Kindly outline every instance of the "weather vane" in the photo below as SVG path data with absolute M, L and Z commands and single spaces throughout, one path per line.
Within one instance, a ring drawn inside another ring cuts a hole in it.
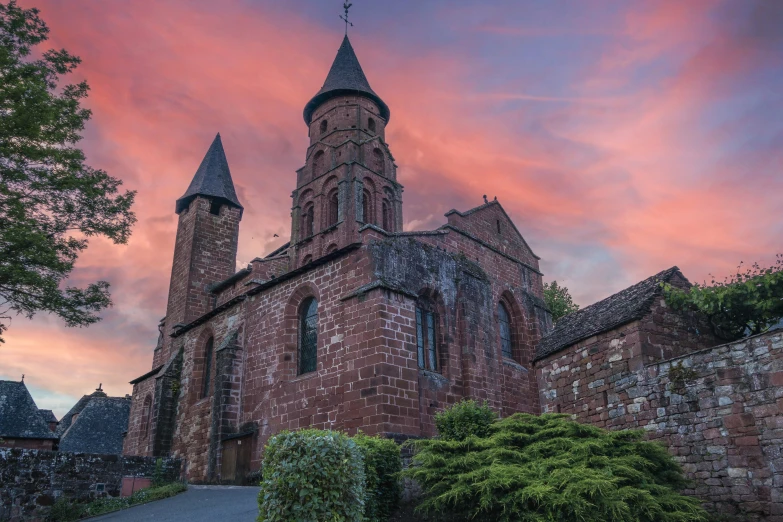
M 343 7 L 345 12 L 345 16 L 341 15 L 340 14 L 340 18 L 345 22 L 345 33 L 347 37 L 348 26 L 349 26 L 353 27 L 353 23 L 352 23 L 348 20 L 349 10 L 352 5 L 352 3 L 344 2 L 344 3 Z

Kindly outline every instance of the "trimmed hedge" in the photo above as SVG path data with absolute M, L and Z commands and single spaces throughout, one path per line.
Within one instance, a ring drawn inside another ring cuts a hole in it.
M 366 483 L 365 510 L 364 520 L 368 522 L 382 522 L 387 520 L 398 508 L 402 493 L 398 474 L 401 472 L 401 457 L 399 445 L 392 440 L 375 436 L 369 436 L 359 433 L 352 438 L 362 451 L 364 459 Z
M 425 512 L 445 516 L 450 521 L 487 520 L 502 522 L 705 522 L 709 519 L 697 500 L 678 493 L 687 484 L 679 465 L 661 444 L 642 441 L 642 431 L 612 431 L 571 421 L 568 415 L 548 414 L 540 415 L 516 414 L 491 425 L 487 438 L 469 437 L 462 441 L 437 439 L 415 441 L 414 465 L 402 472 L 402 476 L 413 479 L 423 487 L 426 496 L 419 508 Z
M 469 436 L 486 437 L 490 432 L 490 427 L 497 419 L 497 415 L 486 403 L 480 404 L 473 400 L 463 400 L 442 411 L 437 413 L 435 417 L 435 425 L 441 439 L 463 441 Z
M 270 438 L 265 449 L 262 473 L 261 490 L 258 497 L 259 507 L 258 522 L 288 522 L 294 520 L 304 522 L 361 522 L 363 518 L 365 490 L 365 476 L 362 452 L 353 440 L 340 432 L 307 429 L 294 432 L 282 432 Z

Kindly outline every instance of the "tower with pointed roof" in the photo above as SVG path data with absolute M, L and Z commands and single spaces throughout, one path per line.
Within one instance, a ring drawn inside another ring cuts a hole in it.
M 397 181 L 396 166 L 385 137 L 385 129 L 390 117 L 390 109 L 370 86 L 347 35 L 343 40 L 322 87 L 304 107 L 304 121 L 308 125 L 310 142 L 306 154 L 305 165 L 297 171 L 296 189 L 293 193 L 291 248 L 292 265 L 298 266 L 358 240 L 358 231 L 365 226 L 374 226 L 388 232 L 396 232 L 402 229 L 402 187 Z
M 235 272 L 239 229 L 243 208 L 237 197 L 220 134 L 217 134 L 197 170 L 185 193 L 176 201 L 175 212 L 179 215 L 163 337 L 164 341 L 170 340 L 170 333 L 180 325 L 184 325 L 210 310 L 214 303 L 207 287 L 210 283 L 227 278 Z M 159 365 L 168 360 L 171 354 L 170 342 L 164 342 L 156 351 L 154 365 Z

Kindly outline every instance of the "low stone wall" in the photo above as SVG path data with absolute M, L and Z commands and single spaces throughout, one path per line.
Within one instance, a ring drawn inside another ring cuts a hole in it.
M 544 408 L 573 414 L 578 420 L 614 429 L 643 428 L 651 439 L 663 441 L 682 464 L 685 472 L 694 482 L 694 489 L 685 492 L 703 498 L 709 510 L 737 520 L 759 520 L 783 522 L 783 329 L 744 340 L 711 348 L 653 364 L 640 364 L 633 347 L 624 343 L 621 337 L 611 341 L 607 349 L 592 353 L 588 350 L 570 349 L 547 358 L 538 368 Z
M 42 520 L 53 503 L 60 496 L 86 501 L 99 496 L 119 496 L 123 477 L 151 477 L 155 470 L 157 458 L 114 455 L 100 455 L 6 448 L 0 448 L 0 521 Z M 164 477 L 169 480 L 178 480 L 180 475 L 180 461 L 175 459 L 163 459 Z

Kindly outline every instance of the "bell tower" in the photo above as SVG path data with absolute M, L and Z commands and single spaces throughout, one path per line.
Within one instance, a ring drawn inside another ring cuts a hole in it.
M 177 326 L 189 323 L 212 309 L 213 303 L 207 287 L 211 284 L 225 279 L 235 273 L 239 228 L 243 208 L 237 197 L 220 135 L 216 135 L 184 195 L 176 201 L 175 212 L 179 216 L 166 315 L 161 328 L 162 343 L 156 348 L 153 367 L 167 361 L 171 355 L 171 334 Z
M 308 127 L 310 142 L 303 167 L 297 171 L 296 188 L 293 193 L 291 248 L 293 266 L 297 267 L 339 248 L 359 240 L 359 230 L 368 224 L 390 233 L 402 231 L 402 187 L 397 181 L 394 159 L 385 138 L 385 130 L 390 118 L 389 108 L 370 86 L 346 34 L 322 87 L 304 108 L 304 119 Z

